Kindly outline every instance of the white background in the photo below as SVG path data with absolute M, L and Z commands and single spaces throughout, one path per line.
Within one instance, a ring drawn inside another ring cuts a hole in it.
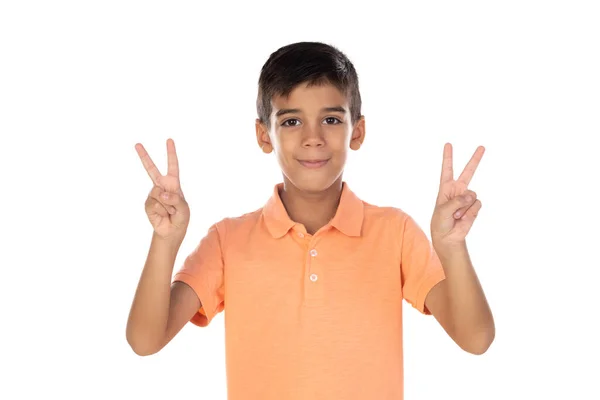
M 261 153 L 254 139 L 256 87 L 260 69 L 272 51 L 293 41 L 316 40 L 336 45 L 350 57 L 359 73 L 368 133 L 364 148 L 352 155 L 344 177 L 356 193 L 370 203 L 400 207 L 411 214 L 427 233 L 437 189 L 444 142 L 452 142 L 455 152 L 455 173 L 459 174 L 478 144 L 488 149 L 471 184 L 484 206 L 468 238 L 470 252 L 496 318 L 497 334 L 494 344 L 484 356 L 471 356 L 454 345 L 432 318 L 422 316 L 407 305 L 405 317 L 405 399 L 502 399 L 557 398 L 598 399 L 598 245 L 600 221 L 597 188 L 600 169 L 597 145 L 600 131 L 600 13 L 594 1 L 409 2 L 391 7 L 375 1 L 354 4 L 342 2 L 209 2 L 57 1 L 51 2 L 5 1 L 0 6 L 0 161 L 2 165 L 1 218 L 1 399 L 34 399 L 58 396 L 68 399 L 133 399 L 186 398 L 225 399 L 224 331 L 222 314 L 205 330 L 189 324 L 160 354 L 138 358 L 125 341 L 125 327 L 131 301 L 146 257 L 152 230 L 142 207 L 151 185 L 133 146 L 142 141 L 163 173 L 166 167 L 166 138 L 173 137 L 179 153 L 182 185 L 192 209 L 192 221 L 178 258 L 176 269 L 213 222 L 260 208 L 281 178 L 275 159 Z

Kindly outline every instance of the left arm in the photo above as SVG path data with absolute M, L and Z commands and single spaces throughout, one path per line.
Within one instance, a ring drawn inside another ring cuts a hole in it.
M 444 147 L 444 151 L 439 193 L 431 222 L 431 231 L 432 245 L 441 262 L 446 279 L 431 289 L 425 300 L 425 305 L 455 342 L 463 349 L 473 354 L 482 354 L 488 349 L 495 337 L 495 324 L 485 296 L 470 259 L 466 244 L 466 238 L 481 208 L 481 202 L 474 191 L 468 189 L 469 184 L 485 150 L 482 146 L 478 148 L 458 179 L 454 179 L 452 160 L 452 147 L 448 142 Z
M 479 355 L 485 353 L 495 338 L 495 326 L 492 314 L 486 298 L 470 259 L 467 248 L 465 243 L 451 248 L 436 246 L 434 242 L 434 248 L 442 264 L 446 278 L 432 288 L 426 298 L 425 304 L 427 308 L 453 340 L 464 350 L 470 353 Z

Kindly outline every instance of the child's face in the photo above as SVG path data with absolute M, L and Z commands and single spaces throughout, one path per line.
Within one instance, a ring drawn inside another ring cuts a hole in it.
M 347 157 L 348 149 L 358 150 L 364 140 L 365 130 L 364 117 L 352 125 L 348 99 L 335 86 L 327 85 L 309 87 L 305 84 L 295 88 L 288 97 L 277 96 L 272 99 L 273 110 L 271 116 L 271 127 L 269 131 L 258 120 L 256 126 L 258 143 L 265 153 L 275 152 L 286 181 L 302 191 L 317 192 L 327 189 L 341 177 Z

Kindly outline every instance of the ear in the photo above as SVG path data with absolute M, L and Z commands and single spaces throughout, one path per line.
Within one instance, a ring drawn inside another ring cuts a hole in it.
M 257 118 L 255 123 L 257 143 L 264 153 L 268 154 L 272 152 L 273 148 L 270 139 L 266 125 Z
M 359 149 L 364 141 L 365 135 L 365 118 L 361 114 L 361 116 L 354 126 L 350 143 L 350 148 L 355 151 Z

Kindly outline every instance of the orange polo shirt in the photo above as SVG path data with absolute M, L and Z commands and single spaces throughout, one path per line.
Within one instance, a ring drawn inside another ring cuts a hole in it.
M 263 208 L 236 218 L 226 218 L 213 225 L 175 275 L 173 280 L 186 282 L 197 294 L 203 306 L 190 321 L 201 327 L 207 326 L 216 314 L 224 310 L 227 383 L 228 400 L 351 400 L 355 399 L 402 400 L 403 390 L 402 299 L 424 314 L 430 314 L 424 305 L 428 291 L 445 277 L 440 261 L 423 231 L 409 215 L 397 208 L 374 206 L 360 200 L 344 182 L 338 210 L 334 218 L 314 235 L 307 234 L 304 226 L 290 219 L 279 196 L 280 184 L 275 186 L 272 196 Z

